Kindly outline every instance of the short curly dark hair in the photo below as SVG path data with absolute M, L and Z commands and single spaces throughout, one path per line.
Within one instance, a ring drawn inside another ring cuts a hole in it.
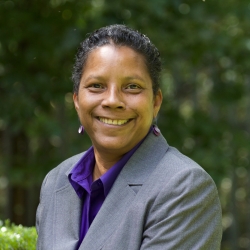
M 76 55 L 72 75 L 72 79 L 74 84 L 73 89 L 73 93 L 78 93 L 80 82 L 82 75 L 89 53 L 95 49 L 95 48 L 110 44 L 121 46 L 126 46 L 132 49 L 142 55 L 145 59 L 149 74 L 151 78 L 152 82 L 152 89 L 155 96 L 160 87 L 159 85 L 159 81 L 161 70 L 161 60 L 159 51 L 146 35 L 143 34 L 124 25 L 110 25 L 96 30 L 92 33 L 81 43 Z

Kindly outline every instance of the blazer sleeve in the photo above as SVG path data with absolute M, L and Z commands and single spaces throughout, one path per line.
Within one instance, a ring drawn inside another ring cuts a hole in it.
M 212 179 L 203 169 L 197 168 L 193 168 L 183 170 L 173 176 L 162 188 L 149 210 L 142 238 L 141 250 L 160 250 L 175 249 L 206 250 L 211 249 L 215 250 L 220 249 L 220 245 L 222 232 L 221 219 L 221 208 L 216 187 Z
M 49 174 L 47 174 L 42 183 L 41 189 L 40 192 L 40 198 L 38 207 L 36 213 L 36 229 L 38 235 L 39 233 L 39 229 L 41 218 L 42 211 L 43 207 L 43 193 L 44 187 L 48 178 Z

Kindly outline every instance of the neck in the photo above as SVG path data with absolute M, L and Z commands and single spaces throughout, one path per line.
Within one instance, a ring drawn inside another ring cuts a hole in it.
M 122 155 L 116 156 L 118 155 L 114 155 L 102 153 L 101 154 L 94 148 L 95 159 L 96 161 L 95 166 L 93 172 L 93 181 L 97 180 L 99 178 L 104 174 L 116 163 L 122 158 Z

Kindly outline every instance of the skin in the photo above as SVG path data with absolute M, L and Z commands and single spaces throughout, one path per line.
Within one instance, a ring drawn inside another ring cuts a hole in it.
M 153 118 L 157 116 L 159 110 L 162 102 L 162 94 L 160 89 L 155 96 L 153 95 L 152 82 L 145 63 L 144 57 L 130 48 L 125 46 L 105 45 L 94 50 L 90 53 L 86 62 L 81 79 L 78 93 L 74 93 L 73 98 L 75 107 L 82 125 L 83 125 L 91 140 L 94 148 L 96 163 L 93 174 L 93 179 L 95 180 L 105 173 L 111 167 L 127 152 L 139 143 L 147 134 L 152 123 Z

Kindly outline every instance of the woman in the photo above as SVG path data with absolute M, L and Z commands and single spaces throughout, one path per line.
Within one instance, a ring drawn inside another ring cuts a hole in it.
M 210 176 L 196 163 L 168 145 L 157 127 L 153 124 L 162 103 L 162 94 L 158 84 L 161 67 L 159 52 L 146 36 L 123 25 L 113 25 L 96 30 L 83 42 L 78 50 L 73 74 L 74 88 L 73 100 L 81 123 L 79 132 L 87 131 L 93 145 L 89 150 L 66 160 L 48 174 L 43 182 L 39 207 L 37 213 L 37 222 L 38 238 L 37 249 L 44 250 L 52 249 L 111 250 L 123 250 L 150 249 L 154 250 L 177 249 L 219 249 L 221 237 L 221 210 L 216 188 Z

